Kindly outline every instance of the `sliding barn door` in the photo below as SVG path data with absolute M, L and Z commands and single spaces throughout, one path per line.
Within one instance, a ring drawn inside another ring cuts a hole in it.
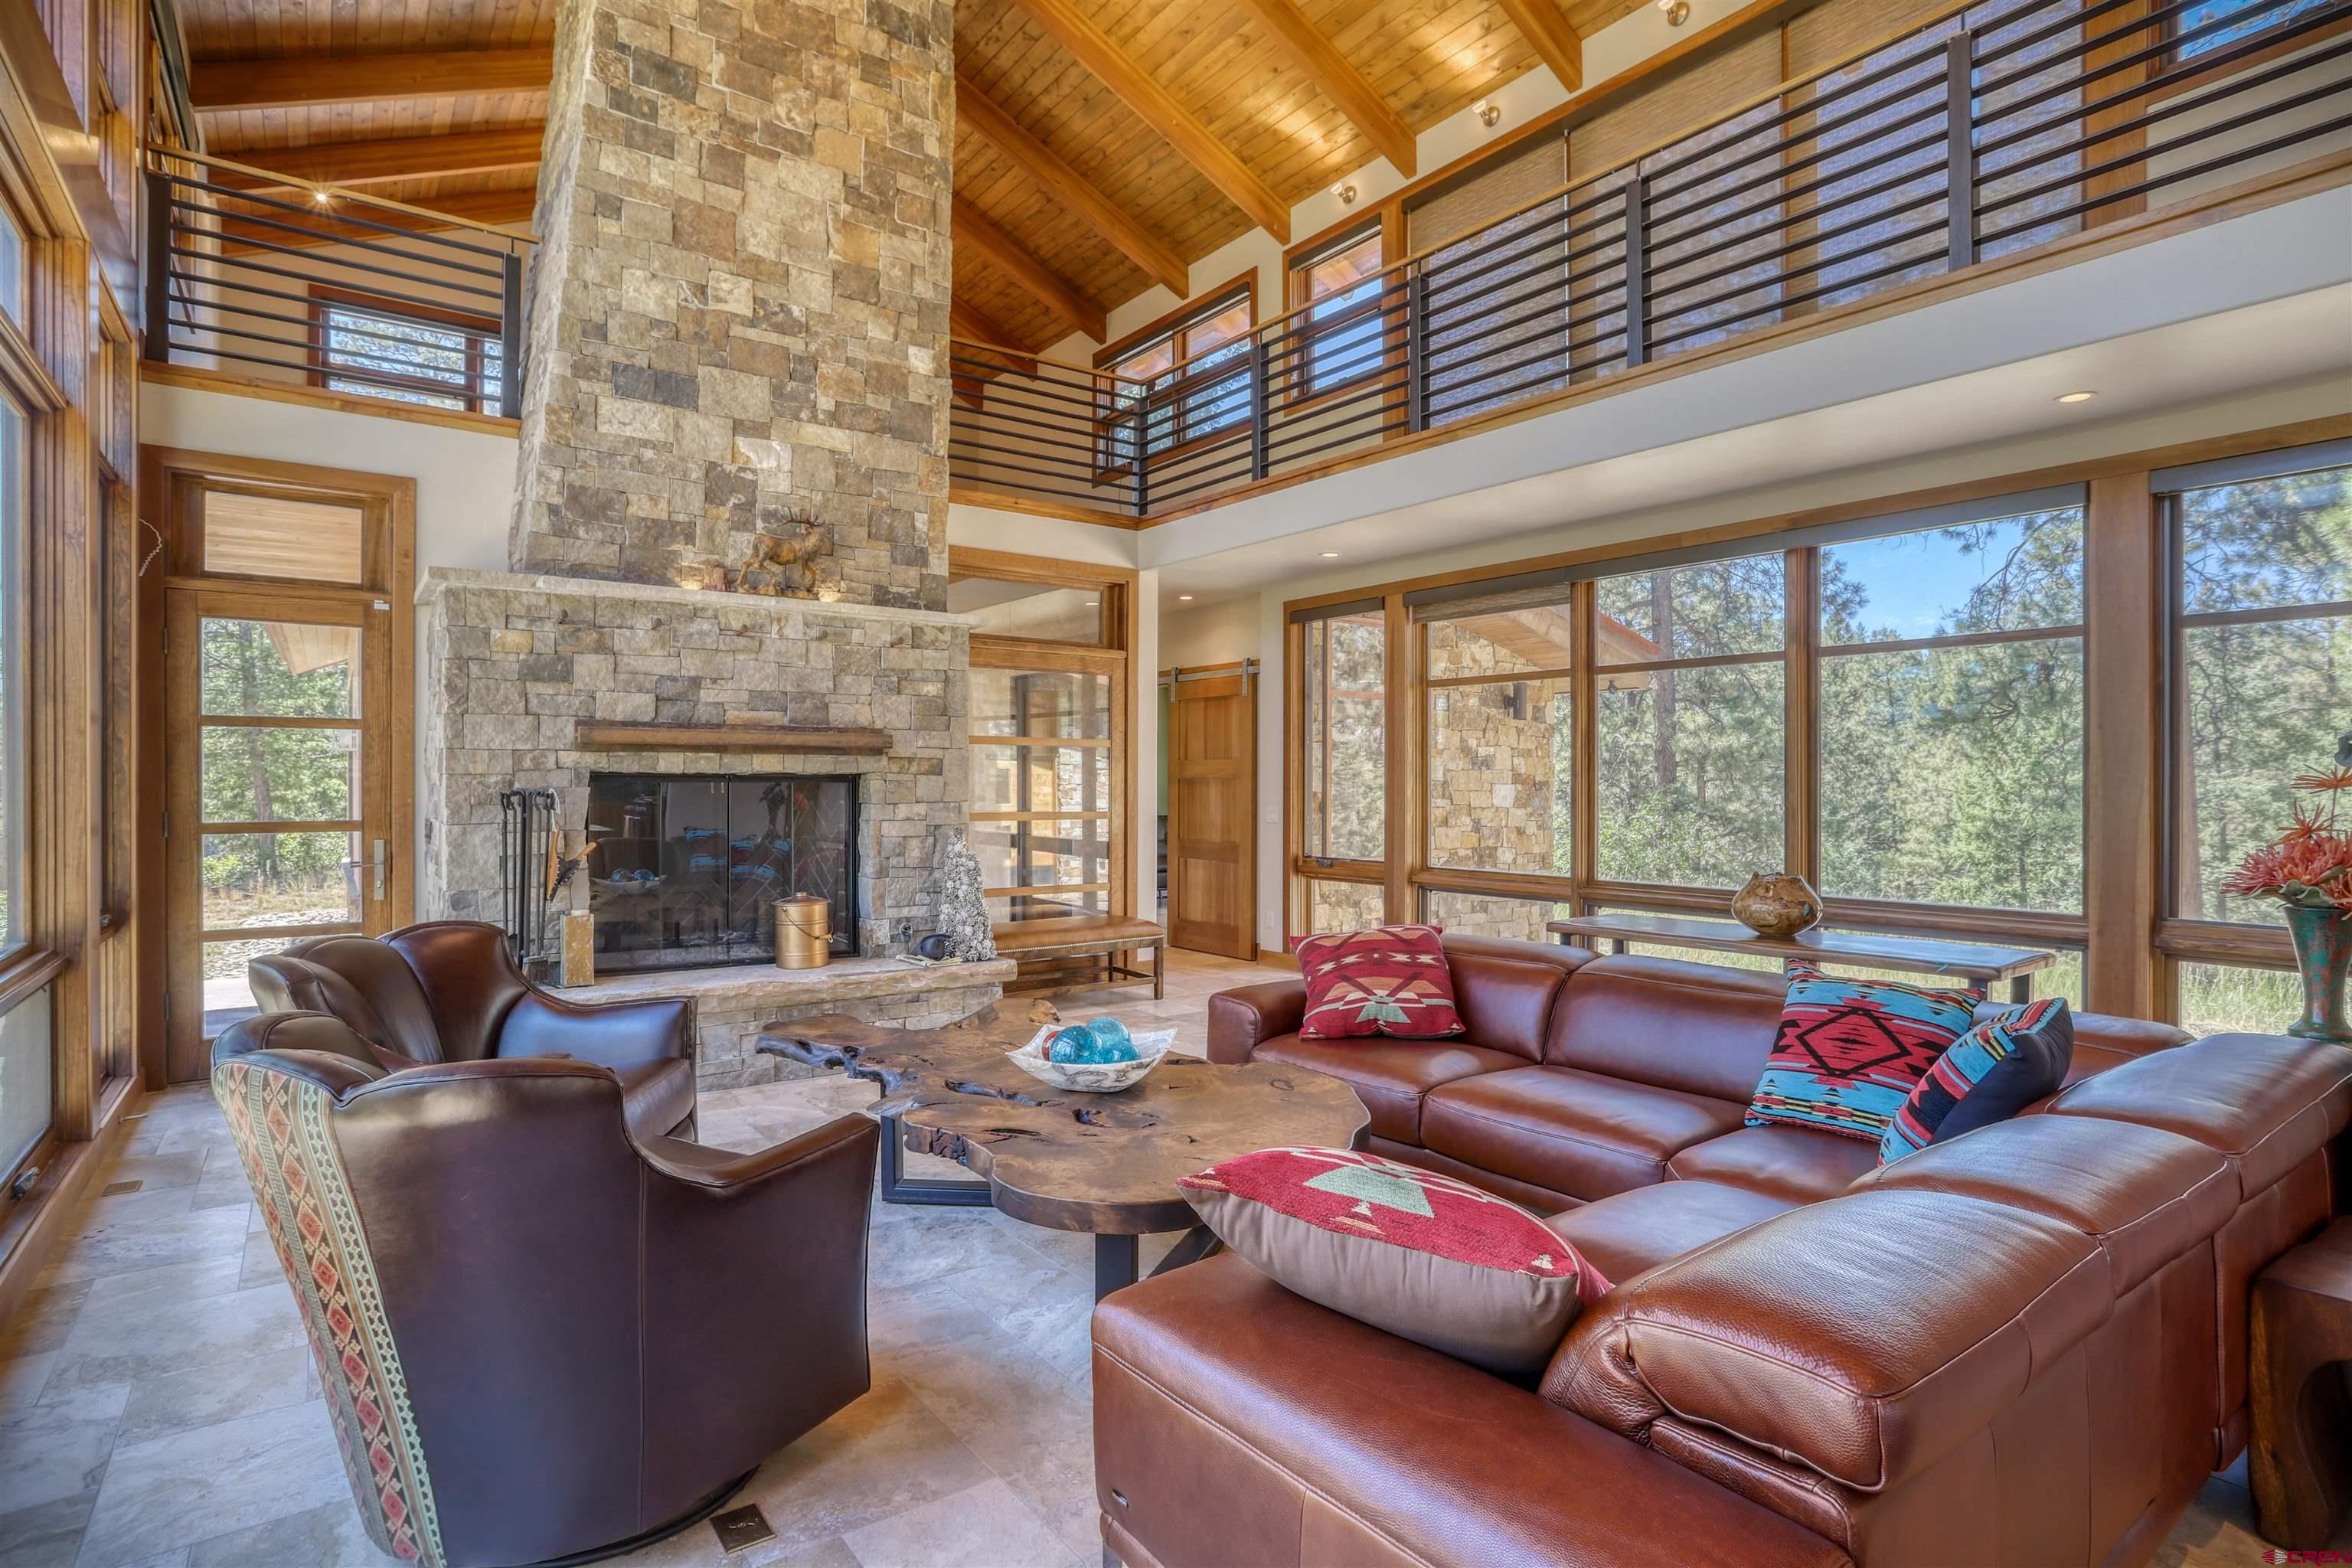
M 1243 666 L 1173 672 L 1170 681 L 1167 854 L 1170 941 L 1173 946 L 1254 962 L 1256 957 L 1255 885 L 1256 667 L 1254 661 Z

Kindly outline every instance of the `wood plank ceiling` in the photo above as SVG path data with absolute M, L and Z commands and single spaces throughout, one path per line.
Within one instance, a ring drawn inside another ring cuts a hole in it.
M 1287 207 L 1378 157 L 1410 159 L 1412 137 L 1532 68 L 1573 71 L 1570 43 L 1647 4 L 1647 0 L 956 0 L 956 47 L 961 113 L 955 156 L 957 332 L 1039 349 L 1077 328 L 1098 333 L 1103 311 L 1162 281 L 1176 286 L 1190 264 L 1261 224 L 1288 241 Z M 206 152 L 493 223 L 529 221 L 558 0 L 181 0 Z

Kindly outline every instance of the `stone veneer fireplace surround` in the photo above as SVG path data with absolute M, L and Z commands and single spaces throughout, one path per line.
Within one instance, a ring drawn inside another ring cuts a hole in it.
M 555 791 L 558 825 L 576 832 L 585 825 L 590 778 L 598 773 L 855 776 L 857 781 L 857 962 L 812 972 L 790 992 L 805 1007 L 824 1010 L 828 975 L 858 996 L 866 1016 L 921 1019 L 978 1006 L 996 994 L 995 966 L 955 976 L 889 964 L 913 935 L 937 927 L 937 867 L 949 834 L 965 826 L 970 785 L 967 749 L 970 617 L 933 611 L 727 594 L 616 582 L 435 568 L 421 585 L 420 876 L 420 909 L 427 918 L 498 918 L 499 791 L 518 785 Z M 574 731 L 581 721 L 880 729 L 890 740 L 882 754 L 579 749 Z M 701 1020 L 706 1086 L 772 1079 L 774 1058 L 750 1058 L 745 1038 L 760 988 L 782 972 L 721 970 L 744 1016 L 730 1024 L 737 1038 L 715 1037 L 713 1017 Z M 695 989 L 674 972 L 630 977 L 636 989 Z
M 513 786 L 553 789 L 559 826 L 584 827 L 593 774 L 855 775 L 858 778 L 858 950 L 871 955 L 904 951 L 906 934 L 931 930 L 937 915 L 936 864 L 948 832 L 964 826 L 970 790 L 966 748 L 970 618 L 931 611 L 714 593 L 640 584 L 434 568 L 420 589 L 424 675 L 421 904 L 430 913 L 458 918 L 496 918 L 499 791 Z M 884 755 L 577 748 L 573 728 L 582 720 L 724 726 L 731 722 L 881 730 L 891 739 Z

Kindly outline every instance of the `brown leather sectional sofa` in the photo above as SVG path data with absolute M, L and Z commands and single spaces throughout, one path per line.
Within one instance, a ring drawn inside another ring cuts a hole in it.
M 1780 984 L 1705 965 L 1449 937 L 1466 1041 L 1321 1043 L 1297 1040 L 1298 982 L 1253 986 L 1212 1001 L 1211 1056 L 1279 1060 L 1348 1078 L 1369 1104 L 1374 1151 L 1458 1174 L 1545 1210 L 1617 1285 L 1572 1328 L 1536 1387 L 1516 1385 L 1303 1300 L 1230 1256 L 1170 1273 L 1106 1300 L 1095 1317 L 1096 1454 L 1105 1541 L 1133 1568 L 1284 1564 L 1951 1563 L 2139 1563 L 2152 1554 L 2207 1475 L 2244 1447 L 2247 1426 L 2246 1298 L 2252 1275 L 2338 1210 L 2339 1139 L 2352 1115 L 2352 1051 L 2275 1037 L 2228 1036 L 2184 1046 L 2177 1030 L 2080 1015 L 2074 1084 L 2040 1109 L 1882 1168 L 1861 1142 L 1739 1123 L 1779 1017 Z

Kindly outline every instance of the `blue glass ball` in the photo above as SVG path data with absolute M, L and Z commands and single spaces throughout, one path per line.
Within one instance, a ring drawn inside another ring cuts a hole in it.
M 1075 1025 L 1063 1028 L 1049 1037 L 1046 1051 L 1048 1059 L 1056 1063 L 1075 1065 L 1102 1065 L 1136 1060 L 1139 1054 L 1122 1027 L 1112 1020 L 1099 1020 L 1094 1025 Z M 1108 1038 L 1100 1025 L 1107 1024 L 1118 1031 L 1118 1038 Z
M 1102 1059 L 1112 1061 L 1126 1061 L 1137 1059 L 1138 1055 L 1128 1028 L 1117 1019 L 1107 1016 L 1091 1021 L 1085 1026 L 1099 1047 L 1111 1053 Z

